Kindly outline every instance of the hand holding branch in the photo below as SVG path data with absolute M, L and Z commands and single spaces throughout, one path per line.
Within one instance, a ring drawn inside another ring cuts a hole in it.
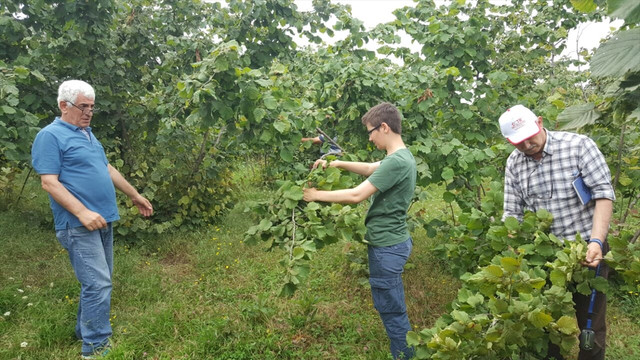
M 595 242 L 588 243 L 586 257 L 582 264 L 583 265 L 594 268 L 598 266 L 603 259 L 604 261 L 601 245 Z

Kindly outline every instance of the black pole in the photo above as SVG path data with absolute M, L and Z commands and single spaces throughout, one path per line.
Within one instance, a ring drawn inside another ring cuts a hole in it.
M 17 204 L 19 201 L 23 193 L 24 189 L 26 185 L 26 183 L 33 169 L 31 166 L 29 169 L 29 171 L 23 183 L 21 190 L 17 199 L 16 200 L 15 204 Z

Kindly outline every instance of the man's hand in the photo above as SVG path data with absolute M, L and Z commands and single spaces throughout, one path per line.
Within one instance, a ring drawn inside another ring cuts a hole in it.
M 327 161 L 323 159 L 317 159 L 312 166 L 312 169 L 315 169 L 319 167 L 320 166 L 322 166 L 323 169 L 325 169 L 327 165 Z
M 589 242 L 587 248 L 586 259 L 582 264 L 586 266 L 595 268 L 599 265 L 601 260 L 603 260 L 602 247 L 596 242 Z
M 317 200 L 316 195 L 318 191 L 316 188 L 303 188 L 303 200 L 308 202 L 312 202 Z
M 106 228 L 107 224 L 104 218 L 99 214 L 95 212 L 88 209 L 83 210 L 78 216 L 78 218 L 83 225 L 87 230 L 92 231 L 99 229 Z
M 148 217 L 152 215 L 153 213 L 153 208 L 151 204 L 147 199 L 142 196 L 138 194 L 136 197 L 131 198 L 133 204 L 137 207 L 139 211 L 144 217 Z

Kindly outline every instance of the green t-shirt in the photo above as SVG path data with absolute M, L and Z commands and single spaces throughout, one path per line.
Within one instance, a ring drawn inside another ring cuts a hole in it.
M 365 238 L 370 244 L 377 247 L 394 245 L 407 240 L 410 235 L 408 231 L 406 221 L 408 208 L 413 197 L 416 183 L 416 165 L 414 157 L 407 148 L 399 150 L 384 158 L 378 168 L 369 176 L 368 181 L 379 190 L 372 197 L 370 206 L 365 221 L 367 231 Z

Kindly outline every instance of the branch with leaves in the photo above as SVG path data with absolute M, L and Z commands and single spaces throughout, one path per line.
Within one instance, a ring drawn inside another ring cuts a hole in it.
M 363 242 L 365 229 L 361 211 L 358 207 L 336 204 L 323 204 L 315 202 L 308 203 L 303 200 L 303 186 L 312 186 L 324 190 L 335 190 L 353 187 L 353 180 L 349 175 L 342 175 L 338 168 L 327 167 L 326 169 L 315 169 L 303 180 L 282 182 L 279 188 L 268 201 L 248 202 L 245 211 L 257 214 L 259 223 L 249 228 L 245 234 L 245 243 L 254 244 L 265 241 L 269 250 L 279 248 L 287 252 L 280 262 L 284 268 L 283 285 L 280 295 L 291 296 L 308 276 L 310 269 L 310 262 L 318 249 L 342 240 Z

